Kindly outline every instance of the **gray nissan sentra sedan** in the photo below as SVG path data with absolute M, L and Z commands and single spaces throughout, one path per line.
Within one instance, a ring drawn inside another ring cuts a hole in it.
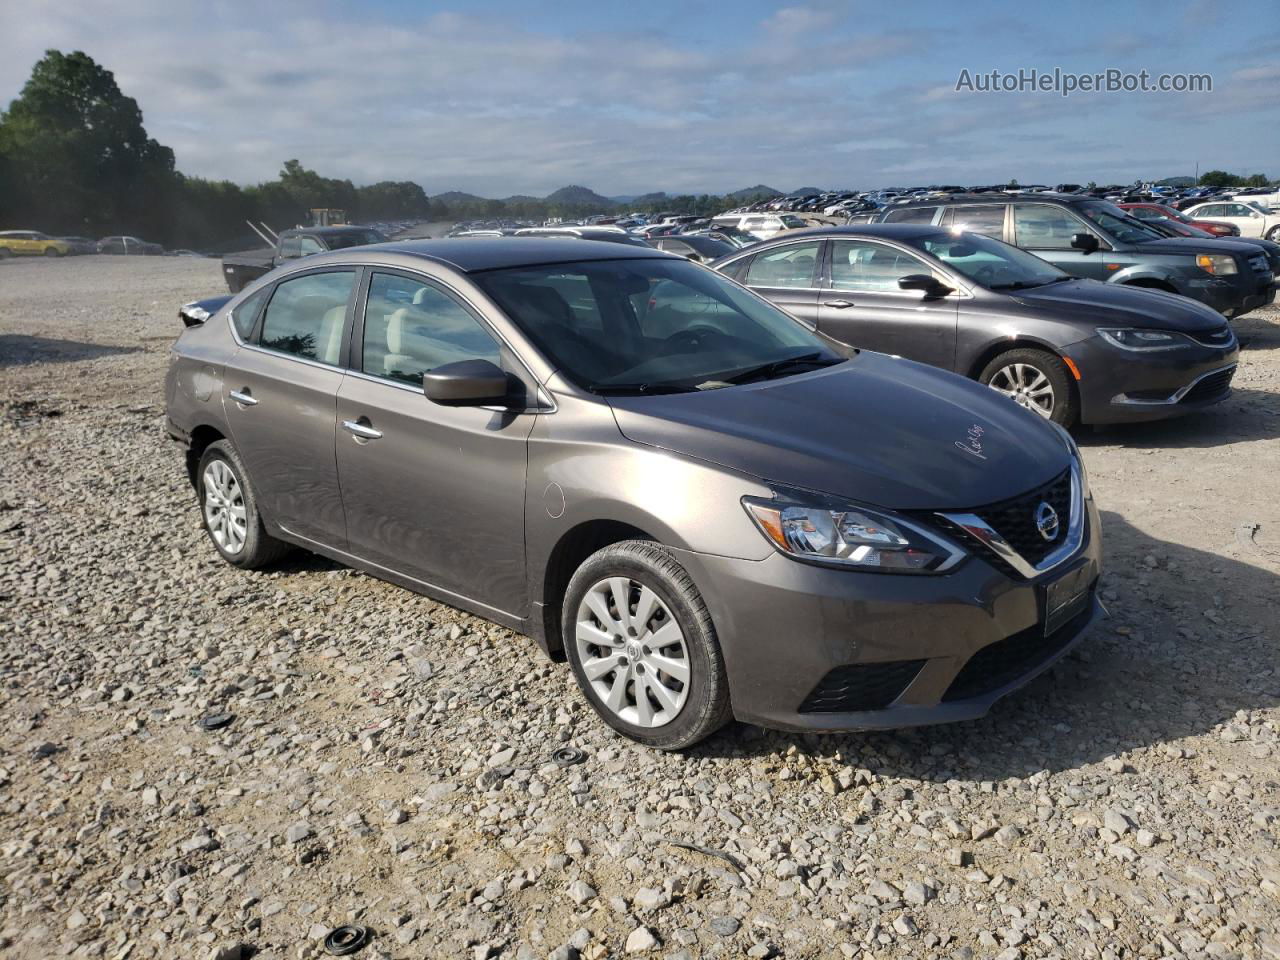
M 185 306 L 166 384 L 168 432 L 182 444 L 209 538 L 226 561 L 244 568 L 262 567 L 298 545 L 531 635 L 553 658 L 567 657 L 586 698 L 609 725 L 639 742 L 668 749 L 690 746 L 734 717 L 775 728 L 824 731 L 892 727 L 975 718 L 1070 649 L 1098 613 L 1099 523 L 1076 447 L 1065 430 L 978 384 L 928 365 L 840 346 L 714 271 L 657 251 L 577 240 L 469 239 L 396 243 L 317 255 L 268 275 L 236 296 Z

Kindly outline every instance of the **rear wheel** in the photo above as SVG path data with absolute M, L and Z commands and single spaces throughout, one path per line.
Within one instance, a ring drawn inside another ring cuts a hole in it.
M 627 541 L 606 547 L 589 557 L 572 577 L 562 607 L 562 639 L 577 682 L 593 708 L 608 725 L 632 740 L 668 751 L 687 747 L 711 735 L 731 719 L 727 678 L 715 630 L 703 600 L 685 569 L 662 546 L 642 541 Z
M 1030 348 L 1019 348 L 997 355 L 979 374 L 979 381 L 1043 417 L 1064 426 L 1072 426 L 1077 419 L 1078 411 L 1067 368 L 1061 359 L 1047 351 Z
M 11 249 L 4 247 L 0 247 L 0 260 L 7 259 L 13 255 Z
M 61 256 L 61 254 L 56 247 L 47 247 L 44 252 L 44 257 L 55 258 Z
M 290 547 L 267 533 L 257 508 L 256 496 L 243 465 L 234 447 L 229 441 L 221 440 L 210 445 L 202 455 L 197 474 L 197 491 L 205 530 L 217 550 L 227 562 L 245 569 L 257 569 L 271 564 L 289 552 Z
M 1266 239 L 1273 242 L 1280 242 L 1280 226 L 1277 226 L 1270 229 L 1267 234 Z

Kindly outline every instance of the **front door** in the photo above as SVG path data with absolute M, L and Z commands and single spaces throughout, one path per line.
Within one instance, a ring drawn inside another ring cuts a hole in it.
M 239 349 L 225 369 L 223 404 L 235 444 L 247 468 L 264 515 L 293 534 L 341 549 L 345 548 L 345 522 L 334 461 L 336 395 L 343 378 L 345 329 L 356 273 L 351 269 L 309 273 L 278 283 L 257 324 L 259 333 Z
M 855 347 L 896 355 L 951 370 L 954 365 L 957 324 L 957 294 L 927 300 L 920 291 L 904 291 L 898 287 L 898 279 L 911 275 L 933 275 L 931 267 L 925 261 L 887 244 L 862 238 L 831 240 L 830 276 L 819 296 L 818 330 Z
M 1015 203 L 1013 207 L 1014 244 L 1042 258 L 1074 277 L 1107 280 L 1115 268 L 1116 258 L 1110 254 L 1109 245 L 1100 237 L 1103 249 L 1087 253 L 1071 246 L 1072 239 L 1076 234 L 1085 233 L 1097 234 L 1085 221 L 1063 206 L 1043 203 Z M 1114 266 L 1108 269 L 1108 261 Z
M 810 240 L 786 243 L 763 251 L 752 258 L 740 281 L 784 310 L 812 327 L 817 324 L 818 270 L 820 261 L 821 240 Z
M 476 407 L 446 407 L 428 401 L 422 391 L 423 372 L 454 361 L 484 358 L 512 371 L 515 362 L 475 313 L 455 295 L 420 275 L 377 270 L 370 275 L 367 305 L 353 345 L 352 372 L 342 383 L 337 400 L 337 459 L 351 552 L 376 565 L 516 616 L 523 615 L 527 594 L 523 540 L 527 439 L 534 422 L 533 414 Z

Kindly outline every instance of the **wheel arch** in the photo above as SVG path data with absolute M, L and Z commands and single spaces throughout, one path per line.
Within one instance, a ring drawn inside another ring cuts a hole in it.
M 977 380 L 983 369 L 1000 354 L 1018 349 L 1039 349 L 1061 359 L 1063 352 L 1046 341 L 1032 335 L 1018 334 L 1010 338 L 1005 338 L 991 342 L 975 353 L 973 359 L 967 368 L 966 375 L 971 379 Z
M 604 547 L 628 540 L 658 541 L 650 533 L 630 523 L 608 519 L 596 519 L 580 522 L 564 532 L 550 550 L 541 577 L 541 594 L 535 607 L 535 637 L 544 651 L 553 659 L 559 661 L 565 658 L 561 636 L 561 607 L 566 589 L 574 573 L 588 557 Z
M 227 438 L 224 434 L 213 425 L 203 424 L 194 428 L 190 434 L 190 440 L 186 453 L 186 467 L 189 479 L 194 489 L 197 484 L 197 469 L 205 451 L 211 444 Z
M 1154 277 L 1146 276 L 1140 276 L 1122 281 L 1122 285 L 1132 286 L 1142 288 L 1160 290 L 1165 292 L 1176 293 L 1180 292 L 1175 287 L 1166 280 Z

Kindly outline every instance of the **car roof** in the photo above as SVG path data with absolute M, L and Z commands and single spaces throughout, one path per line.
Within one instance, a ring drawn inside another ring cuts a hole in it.
M 883 209 L 887 211 L 906 207 L 933 206 L 961 203 L 1003 203 L 1019 201 L 1027 201 L 1057 203 L 1067 205 L 1095 201 L 1101 199 L 1091 195 L 1060 194 L 1052 192 L 1020 192 L 1016 193 L 996 192 L 972 193 L 949 194 L 940 197 L 922 198 L 891 205 Z
M 368 259 L 374 262 L 389 253 L 439 263 L 465 273 L 556 263 L 650 258 L 679 259 L 658 250 L 635 245 L 603 242 L 585 243 L 579 238 L 524 237 L 464 237 L 399 241 L 348 249 L 306 258 L 308 264 L 330 259 Z
M 802 230 L 789 231 L 770 240 L 744 249 L 753 252 L 774 244 L 804 238 L 811 238 L 849 236 L 868 236 L 901 241 L 906 241 L 922 236 L 930 236 L 949 231 L 946 227 L 914 223 L 877 223 L 819 227 Z
M 322 236 L 356 232 L 367 232 L 375 228 L 356 225 L 338 225 L 336 226 L 314 227 L 303 227 L 293 228 L 281 231 L 281 235 L 310 234 Z

